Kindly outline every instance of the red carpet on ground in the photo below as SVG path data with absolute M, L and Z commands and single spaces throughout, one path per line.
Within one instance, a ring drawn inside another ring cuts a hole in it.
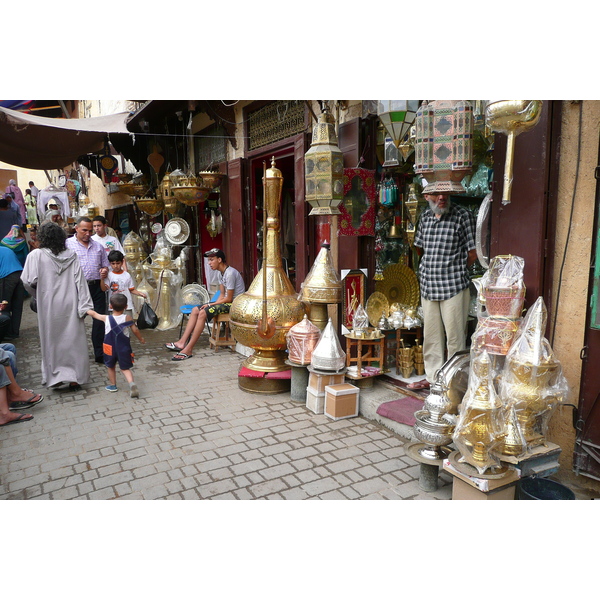
M 407 396 L 388 402 L 381 403 L 376 412 L 381 416 L 388 418 L 396 422 L 413 426 L 416 421 L 414 417 L 415 412 L 423 409 L 424 404 L 422 400 L 411 396 Z

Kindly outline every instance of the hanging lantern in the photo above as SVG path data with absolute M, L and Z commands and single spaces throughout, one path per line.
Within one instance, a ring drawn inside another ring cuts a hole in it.
M 419 106 L 419 100 L 378 100 L 377 114 L 396 147 L 399 148 L 401 142 L 409 131 L 411 126 L 414 122 Z
M 306 188 L 305 199 L 313 207 L 309 215 L 340 214 L 338 207 L 343 200 L 343 154 L 339 148 L 334 121 L 326 108 L 320 116 L 317 124 L 314 128 L 311 147 L 305 155 L 305 181 Z
M 471 104 L 467 101 L 448 101 L 424 102 L 418 111 L 416 122 L 415 160 L 414 171 L 423 175 L 427 183 L 423 190 L 424 194 L 461 194 L 466 193 L 461 183 L 462 179 L 472 171 L 473 139 L 473 112 Z

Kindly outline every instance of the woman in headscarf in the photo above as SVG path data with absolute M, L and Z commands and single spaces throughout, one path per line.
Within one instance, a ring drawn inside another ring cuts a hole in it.
M 26 210 L 23 195 L 21 189 L 17 185 L 14 179 L 9 179 L 9 185 L 6 187 L 5 192 L 12 193 L 14 201 L 18 207 L 19 211 L 20 220 L 21 224 L 26 224 Z
M 0 241 L 0 244 L 14 251 L 21 265 L 24 266 L 29 251 L 28 248 L 28 244 L 20 227 L 16 225 L 12 225 L 10 232 Z
M 42 384 L 51 387 L 58 387 L 69 382 L 69 391 L 81 390 L 80 384 L 88 383 L 90 378 L 87 338 L 84 319 L 88 310 L 93 308 L 90 292 L 77 253 L 65 246 L 66 234 L 63 228 L 52 222 L 41 225 L 38 235 L 40 246 L 29 254 L 21 276 L 25 289 L 37 299 L 37 314 L 42 356 Z

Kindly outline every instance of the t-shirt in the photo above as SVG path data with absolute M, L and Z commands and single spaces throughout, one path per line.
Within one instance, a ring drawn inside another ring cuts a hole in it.
M 124 313 L 118 316 L 112 315 L 118 325 L 125 322 L 128 316 Z M 107 318 L 105 321 L 105 335 L 111 332 L 111 327 L 110 320 Z M 130 336 L 130 328 L 129 326 L 123 329 L 123 333 L 128 337 Z
M 107 254 L 113 250 L 117 250 L 125 254 L 124 250 L 119 240 L 115 237 L 107 235 L 101 238 L 98 234 L 93 234 L 92 238 L 103 246 L 106 250 Z
M 245 287 L 244 282 L 239 272 L 235 268 L 228 266 L 223 273 L 219 273 L 218 281 L 219 285 L 223 285 L 225 290 L 234 289 L 233 299 L 245 292 Z
M 110 271 L 105 281 L 109 288 L 109 301 L 111 296 L 116 293 L 120 293 L 126 296 L 127 300 L 127 310 L 133 310 L 132 296 L 130 290 L 135 288 L 131 276 L 128 272 L 124 271 L 120 273 L 117 273 Z

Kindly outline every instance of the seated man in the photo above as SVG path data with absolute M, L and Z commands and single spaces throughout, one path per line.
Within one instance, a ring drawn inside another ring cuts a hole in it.
M 215 248 L 203 254 L 208 258 L 209 267 L 213 270 L 218 271 L 219 297 L 215 302 L 210 302 L 193 308 L 186 327 L 181 338 L 175 342 L 165 344 L 166 349 L 178 352 L 171 360 L 175 361 L 182 361 L 192 357 L 193 348 L 203 331 L 206 323 L 210 321 L 216 314 L 228 313 L 234 299 L 245 291 L 243 279 L 237 270 L 227 264 L 225 255 L 222 250 Z
M 43 400 L 43 396 L 26 389 L 22 388 L 16 383 L 12 369 L 10 365 L 9 353 L 0 348 L 0 426 L 32 420 L 33 414 L 11 412 L 16 409 L 28 409 L 38 404 Z

